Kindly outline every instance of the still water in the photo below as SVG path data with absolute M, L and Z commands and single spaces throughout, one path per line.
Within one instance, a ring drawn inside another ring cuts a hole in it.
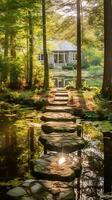
M 0 125 L 0 199 L 4 200 L 6 191 L 12 186 L 16 186 L 23 182 L 26 179 L 32 179 L 30 169 L 30 160 L 33 158 L 38 159 L 42 153 L 43 149 L 42 145 L 38 141 L 39 136 L 41 133 L 41 123 L 40 119 L 41 113 L 32 109 L 23 108 L 19 108 L 20 116 L 16 118 L 16 120 L 14 116 L 1 116 Z M 98 129 L 94 128 L 93 123 L 88 123 L 84 128 L 86 132 L 91 130 L 92 134 L 86 135 L 84 136 L 89 142 L 87 147 L 81 152 L 82 156 L 82 174 L 81 178 L 77 181 L 75 190 L 76 192 L 76 200 L 95 200 L 100 199 L 100 192 L 102 195 L 103 191 L 104 180 L 103 175 L 103 137 L 101 133 L 98 134 Z

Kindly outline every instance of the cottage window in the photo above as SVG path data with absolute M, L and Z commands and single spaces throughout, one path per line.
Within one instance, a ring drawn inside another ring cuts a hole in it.
M 75 53 L 73 53 L 73 60 L 75 60 Z
M 43 54 L 39 54 L 39 58 L 38 56 L 39 61 L 43 61 L 44 59 L 44 55 Z
M 59 55 L 59 63 L 64 63 L 64 55 L 65 54 L 61 53 Z
M 58 55 L 56 54 L 54 54 L 54 63 L 58 63 Z

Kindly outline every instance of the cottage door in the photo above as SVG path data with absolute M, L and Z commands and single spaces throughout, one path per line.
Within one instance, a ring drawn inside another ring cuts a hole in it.
M 61 79 L 59 80 L 58 81 L 58 86 L 59 88 L 64 87 L 63 82 L 63 80 Z

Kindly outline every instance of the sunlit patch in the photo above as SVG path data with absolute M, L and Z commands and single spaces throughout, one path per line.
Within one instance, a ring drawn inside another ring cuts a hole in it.
M 61 156 L 59 159 L 58 163 L 59 165 L 63 165 L 64 164 L 66 160 L 64 156 Z

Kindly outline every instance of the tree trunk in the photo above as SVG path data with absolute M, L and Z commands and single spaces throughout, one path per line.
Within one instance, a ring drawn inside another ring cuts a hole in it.
M 43 47 L 44 61 L 44 88 L 47 90 L 49 87 L 49 74 L 48 59 L 47 49 L 46 40 L 46 0 L 42 0 L 42 16 L 43 30 Z
M 104 0 L 104 74 L 103 79 L 102 92 L 103 96 L 107 98 L 112 99 L 112 1 L 110 0 Z
M 27 29 L 27 37 L 26 35 L 27 39 L 26 37 L 27 50 L 26 61 L 26 63 L 25 75 L 27 86 L 29 83 L 29 26 Z
M 16 48 L 15 35 L 17 34 L 13 33 L 10 35 L 10 54 L 11 58 L 16 58 Z
M 79 89 L 80 89 L 82 85 L 81 82 L 81 22 L 80 13 L 81 7 L 80 0 L 77 0 L 77 73 L 76 88 Z
M 9 37 L 7 29 L 5 32 L 4 41 L 4 58 L 7 58 L 8 56 L 9 42 Z
M 32 85 L 33 79 L 32 81 L 33 77 L 33 29 L 32 16 L 30 10 L 29 13 L 29 86 L 31 89 Z

